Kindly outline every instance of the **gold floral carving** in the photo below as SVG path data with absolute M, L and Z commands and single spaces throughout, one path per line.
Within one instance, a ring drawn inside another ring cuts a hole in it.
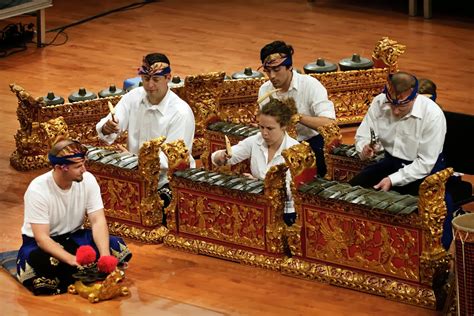
M 168 160 L 168 178 L 170 178 L 175 171 L 185 169 L 190 167 L 190 161 L 189 150 L 187 149 L 183 140 L 178 140 L 170 143 L 166 143 L 161 146 L 161 149 L 165 154 Z
M 324 146 L 323 150 L 324 154 L 325 162 L 327 169 L 327 173 L 325 178 L 329 180 L 334 171 L 333 161 L 330 157 L 330 155 L 334 149 L 336 147 L 342 143 L 342 137 L 339 126 L 335 123 L 330 124 L 326 125 L 317 128 L 318 133 L 323 137 L 324 141 Z
M 311 148 L 308 143 L 303 141 L 299 144 L 293 146 L 283 151 L 282 154 L 290 171 L 293 180 L 302 175 L 305 170 L 312 169 L 316 168 L 316 159 L 314 154 Z M 296 189 L 294 181 L 292 182 L 293 189 Z
M 129 238 L 147 243 L 161 243 L 165 237 L 168 233 L 168 229 L 164 226 L 160 226 L 152 229 L 148 228 L 139 227 L 120 222 L 110 222 L 109 220 L 108 225 L 110 234 L 114 235 L 118 235 L 124 237 Z
M 210 241 L 199 240 L 185 237 L 180 237 L 170 234 L 165 237 L 164 242 L 165 245 L 189 252 L 211 256 L 237 262 L 251 266 L 264 268 L 272 270 L 279 271 L 282 260 L 281 257 L 273 257 L 273 256 L 258 252 L 249 250 L 239 249 L 232 246 L 227 246 Z
M 192 192 L 179 190 L 174 192 L 178 201 L 179 221 L 179 231 L 183 233 L 216 240 L 227 243 L 265 250 L 264 209 L 264 200 L 260 197 L 253 197 L 250 195 L 236 193 L 240 198 L 240 204 L 231 203 L 233 199 L 229 197 L 222 198 L 228 190 L 219 188 L 216 191 L 213 187 L 202 185 L 200 192 Z M 261 206 L 252 206 L 256 202 L 260 202 Z
M 443 225 L 447 211 L 445 200 L 445 186 L 448 179 L 453 173 L 453 168 L 448 168 L 427 177 L 420 186 L 419 191 L 419 205 L 418 207 L 419 215 L 422 221 L 423 229 L 423 237 L 422 239 L 423 251 L 421 255 L 421 279 L 424 284 L 431 285 L 433 280 L 433 275 L 439 270 L 447 270 L 448 266 L 449 256 L 445 249 L 441 246 L 441 238 L 443 231 Z
M 357 157 L 349 157 L 332 154 L 327 155 L 329 156 L 325 156 L 327 168 L 328 172 L 327 171 L 326 179 L 342 182 L 347 182 L 353 178 L 357 174 L 366 166 L 372 162 L 368 161 L 363 161 Z
M 206 127 L 208 118 L 218 113 L 217 107 L 222 90 L 225 74 L 224 72 L 212 72 L 204 74 L 186 76 L 184 84 L 184 98 L 190 106 L 193 111 L 195 118 L 195 140 L 198 140 L 202 138 Z M 201 141 L 196 141 L 193 145 L 193 156 L 199 156 L 203 150 Z
M 224 82 L 222 95 L 219 101 L 218 110 L 219 117 L 224 121 L 236 123 L 248 124 L 256 122 L 256 117 L 258 109 L 257 100 L 259 87 L 265 82 L 265 79 L 257 78 L 251 79 L 224 80 Z
M 360 123 L 365 115 L 374 97 L 381 93 L 386 82 L 389 71 L 387 67 L 383 69 L 375 69 L 331 72 L 332 73 L 314 74 L 310 75 L 319 80 L 327 90 L 329 98 L 334 104 L 336 115 L 336 120 L 339 125 L 344 125 Z
M 62 136 L 67 138 L 69 135 L 68 127 L 62 116 L 52 119 L 45 123 L 40 123 L 40 130 L 44 132 L 44 136 L 40 134 L 40 139 L 45 139 L 47 142 L 49 148 L 51 148 L 54 142 L 57 137 Z
M 231 259 L 236 254 L 248 248 L 252 252 L 278 256 L 283 256 L 283 240 L 282 235 L 284 231 L 283 211 L 286 192 L 285 187 L 285 174 L 287 168 L 283 165 L 277 165 L 270 168 L 264 181 L 264 194 L 254 194 L 172 176 L 170 183 L 173 190 L 173 199 L 167 210 L 168 214 L 174 214 L 169 232 L 177 237 L 167 237 L 166 242 L 170 245 L 175 242 L 180 244 L 176 247 L 198 252 L 196 247 L 211 255 L 218 252 L 214 246 L 204 246 L 214 244 L 234 250 L 234 252 L 222 252 L 218 256 L 223 257 L 225 253 L 226 259 Z M 193 239 L 197 242 L 192 244 L 187 241 L 183 247 L 183 242 L 180 238 L 184 234 L 188 239 Z M 240 261 L 241 257 L 236 257 L 232 260 Z
M 292 116 L 290 121 L 286 129 L 287 132 L 289 136 L 295 139 L 297 138 L 297 132 L 296 125 L 300 122 L 301 118 L 301 114 L 299 114 L 297 113 Z
M 380 60 L 390 69 L 390 73 L 398 72 L 398 60 L 399 56 L 405 52 L 406 46 L 398 43 L 398 42 L 387 37 L 383 37 L 382 39 L 377 42 L 373 52 L 372 57 L 374 61 Z
M 264 191 L 269 201 L 270 208 L 268 214 L 266 229 L 266 235 L 268 251 L 275 253 L 282 253 L 284 250 L 284 234 L 286 226 L 283 220 L 284 204 L 287 199 L 286 188 L 286 172 L 289 168 L 284 164 L 279 164 L 281 165 L 272 166 L 267 172 L 264 182 Z
M 291 187 L 294 203 L 300 205 L 302 202 L 298 193 L 297 186 L 298 188 L 298 179 L 306 170 L 315 169 L 316 167 L 316 159 L 310 147 L 305 141 L 301 143 L 293 146 L 283 151 L 282 154 L 289 169 L 292 178 Z M 302 255 L 301 239 L 302 215 L 299 210 L 295 206 L 295 210 L 297 214 L 296 222 L 290 227 L 285 227 L 285 238 L 288 244 L 289 249 L 292 255 Z
M 96 303 L 100 301 L 107 300 L 111 299 L 117 296 L 125 296 L 129 295 L 129 291 L 127 287 L 122 285 L 122 281 L 125 277 L 125 272 L 117 268 L 107 276 L 105 280 L 95 283 L 88 285 L 85 284 L 81 281 L 77 281 L 73 284 L 68 287 L 68 293 L 73 294 L 78 294 L 82 297 L 88 299 L 90 303 Z
M 20 126 L 15 136 L 16 148 L 10 159 L 11 165 L 18 170 L 29 170 L 41 168 L 48 166 L 47 160 L 48 144 L 55 139 L 48 139 L 42 138 L 46 135 L 39 132 L 41 125 L 51 120 L 63 117 L 65 123 L 70 137 L 79 140 L 84 144 L 97 146 L 100 144 L 95 129 L 95 125 L 100 119 L 108 114 L 108 109 L 107 102 L 109 101 L 115 104 L 119 101 L 120 97 L 112 97 L 71 103 L 67 103 L 60 105 L 46 106 L 42 97 L 35 98 L 19 85 L 14 84 L 10 84 L 11 91 L 16 94 L 18 101 L 17 116 Z M 126 138 L 126 133 L 116 141 L 122 143 Z
M 171 181 L 173 173 L 178 170 L 189 168 L 190 165 L 189 150 L 187 149 L 183 140 L 178 140 L 171 143 L 166 143 L 162 145 L 162 149 L 167 157 L 168 161 L 168 177 L 169 181 Z M 175 229 L 176 225 L 175 218 L 175 210 L 176 202 L 173 203 L 173 197 L 170 204 L 165 210 L 167 220 L 167 224 L 170 229 Z M 172 185 L 170 182 L 170 186 L 173 191 Z
M 143 143 L 139 152 L 139 173 L 142 177 L 145 184 L 144 193 L 144 198 L 141 199 L 140 212 L 142 219 L 142 223 L 146 226 L 154 226 L 162 223 L 162 214 L 163 202 L 160 197 L 158 191 L 158 185 L 160 170 L 160 160 L 159 155 L 161 148 L 160 148 L 166 138 L 163 136 Z
M 358 269 L 416 282 L 419 280 L 419 245 L 420 235 L 418 230 L 406 228 L 359 219 L 352 216 L 346 216 L 336 213 L 319 211 L 310 207 L 304 207 L 305 213 L 306 256 L 309 258 L 337 264 Z
M 310 262 L 296 258 L 286 258 L 281 265 L 281 270 L 283 274 L 314 280 L 373 294 L 384 296 L 389 299 L 434 309 L 436 306 L 436 299 L 433 291 L 431 288 L 372 274 L 338 267 L 327 263 L 316 263 Z

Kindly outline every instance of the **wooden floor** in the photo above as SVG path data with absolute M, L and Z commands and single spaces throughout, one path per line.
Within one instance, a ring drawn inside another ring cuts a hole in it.
M 465 18 L 443 16 L 441 12 L 434 12 L 434 20 L 425 20 L 420 17 L 408 17 L 404 8 L 394 7 L 387 1 L 361 1 L 357 7 L 346 1 L 317 1 L 312 4 L 305 1 L 255 0 L 164 0 L 136 9 L 113 14 L 65 30 L 70 40 L 64 45 L 39 48 L 30 45 L 27 50 L 0 60 L 0 112 L 2 120 L 0 151 L 0 170 L 2 174 L 0 190 L 0 251 L 16 249 L 20 246 L 20 231 L 23 209 L 23 194 L 30 180 L 43 171 L 22 173 L 10 168 L 9 157 L 15 148 L 14 135 L 18 127 L 16 116 L 16 98 L 9 90 L 8 83 L 16 82 L 38 97 L 51 91 L 66 98 L 73 91 L 83 86 L 96 92 L 113 83 L 120 86 L 125 78 L 134 77 L 143 55 L 153 51 L 162 51 L 170 57 L 174 73 L 182 76 L 203 72 L 224 70 L 231 74 L 248 66 L 258 68 L 260 47 L 276 38 L 292 43 L 295 49 L 294 63 L 297 69 L 321 56 L 335 62 L 356 52 L 368 58 L 376 42 L 383 36 L 388 36 L 406 45 L 407 49 L 399 62 L 401 69 L 432 79 L 438 86 L 439 103 L 449 110 L 474 114 L 472 91 L 474 68 L 473 21 Z M 3 271 L 0 272 L 0 315 L 174 315 L 437 315 L 432 311 L 394 302 L 375 296 L 313 282 L 286 277 L 274 272 L 244 266 L 216 259 L 179 252 L 157 245 L 145 245 L 129 241 L 134 256 L 127 274 L 131 297 L 93 305 L 78 296 L 34 297 Z M 59 27 L 126 4 L 132 1 L 57 0 L 47 12 L 47 29 Z M 32 16 L 0 21 L 0 28 L 11 22 L 35 22 Z M 48 33 L 48 40 L 53 39 L 54 33 Z M 55 44 L 64 40 L 61 34 Z

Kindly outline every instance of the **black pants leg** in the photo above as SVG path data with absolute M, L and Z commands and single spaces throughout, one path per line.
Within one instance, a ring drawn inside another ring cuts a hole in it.
M 54 258 L 49 254 L 40 249 L 31 252 L 27 262 L 34 268 L 37 277 L 32 282 L 32 284 L 24 284 L 32 290 L 35 295 L 47 295 L 63 293 L 67 292 L 67 287 L 75 281 L 72 275 L 77 272 L 77 268 L 62 262 Z M 74 255 L 79 247 L 71 238 L 60 238 L 60 240 L 54 240 L 63 246 L 66 251 Z
M 324 149 L 324 140 L 322 136 L 319 134 L 305 141 L 309 143 L 309 144 L 315 154 L 316 158 L 317 172 L 318 176 L 323 177 L 326 175 L 327 169 L 325 164 Z
M 165 208 L 168 207 L 171 201 L 172 197 L 172 192 L 168 184 L 166 184 L 163 186 L 158 190 L 160 197 L 163 201 L 164 202 L 162 211 L 163 213 L 162 221 L 162 225 L 166 227 L 167 223 L 166 221 L 166 217 Z

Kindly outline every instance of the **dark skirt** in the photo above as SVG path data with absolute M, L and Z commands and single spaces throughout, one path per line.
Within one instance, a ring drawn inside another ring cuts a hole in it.
M 23 243 L 18 253 L 17 262 L 17 277 L 19 281 L 36 295 L 50 295 L 63 293 L 67 291 L 67 287 L 75 281 L 72 275 L 77 272 L 77 268 L 62 262 L 53 257 L 39 248 L 34 238 L 22 234 Z M 90 245 L 95 249 L 97 254 L 99 253 L 92 236 L 92 231 L 88 229 L 82 229 L 73 233 L 52 237 L 51 238 L 62 246 L 68 252 L 75 255 L 77 248 L 83 245 Z M 122 238 L 110 236 L 110 248 L 111 254 L 119 259 L 119 264 L 123 264 L 131 259 L 131 253 Z

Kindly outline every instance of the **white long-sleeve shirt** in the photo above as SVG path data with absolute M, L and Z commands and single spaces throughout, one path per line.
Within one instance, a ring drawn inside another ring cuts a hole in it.
M 268 148 L 260 132 L 258 134 L 248 137 L 232 147 L 232 157 L 227 162 L 227 164 L 234 165 L 246 159 L 250 159 L 250 167 L 252 176 L 261 180 L 264 179 L 270 167 L 284 163 L 285 161 L 281 153 L 282 151 L 291 147 L 299 143 L 299 142 L 292 138 L 286 133 L 282 142 L 279 148 L 275 153 L 271 161 L 268 163 Z M 287 170 L 286 183 L 288 199 L 285 209 L 285 213 L 289 213 L 294 212 L 294 207 L 290 188 L 291 178 L 290 172 Z M 215 155 L 222 150 L 212 153 L 211 160 L 214 162 Z
M 316 79 L 308 75 L 302 75 L 293 70 L 293 77 L 287 92 L 276 92 L 272 94 L 272 97 L 282 100 L 289 98 L 294 99 L 296 104 L 298 113 L 315 117 L 324 117 L 332 119 L 336 119 L 336 116 L 333 102 L 329 100 L 326 88 Z M 319 134 L 316 131 L 301 124 L 296 124 L 297 136 L 298 141 L 307 140 Z M 271 81 L 267 81 L 260 87 L 258 97 L 260 97 L 269 91 L 275 89 Z M 270 100 L 266 99 L 259 105 L 262 106 Z
M 96 127 L 99 138 L 103 140 L 108 144 L 112 144 L 119 135 L 124 131 L 128 131 L 128 149 L 131 153 L 138 154 L 141 145 L 145 142 L 158 137 L 165 136 L 167 144 L 176 140 L 183 139 L 190 153 L 191 166 L 196 165 L 191 155 L 195 128 L 195 122 L 193 112 L 187 103 L 178 97 L 175 93 L 168 89 L 167 93 L 159 104 L 154 105 L 149 102 L 143 87 L 138 87 L 125 94 L 118 103 L 115 108 L 115 117 L 117 121 L 118 119 L 120 132 L 107 135 L 102 134 L 102 127 L 111 118 L 110 114 L 100 120 Z M 168 182 L 167 175 L 168 164 L 167 158 L 163 152 L 160 152 L 160 165 L 161 170 L 158 186 L 161 187 Z
M 388 153 L 394 157 L 412 162 L 389 176 L 393 186 L 402 186 L 429 175 L 443 149 L 446 130 L 446 120 L 444 114 L 437 104 L 423 95 L 417 95 L 411 112 L 401 118 L 396 118 L 393 114 L 385 94 L 381 94 L 375 97 L 355 135 L 356 150 L 360 153 L 365 145 L 370 143 L 370 127 L 373 128 L 383 147 Z

